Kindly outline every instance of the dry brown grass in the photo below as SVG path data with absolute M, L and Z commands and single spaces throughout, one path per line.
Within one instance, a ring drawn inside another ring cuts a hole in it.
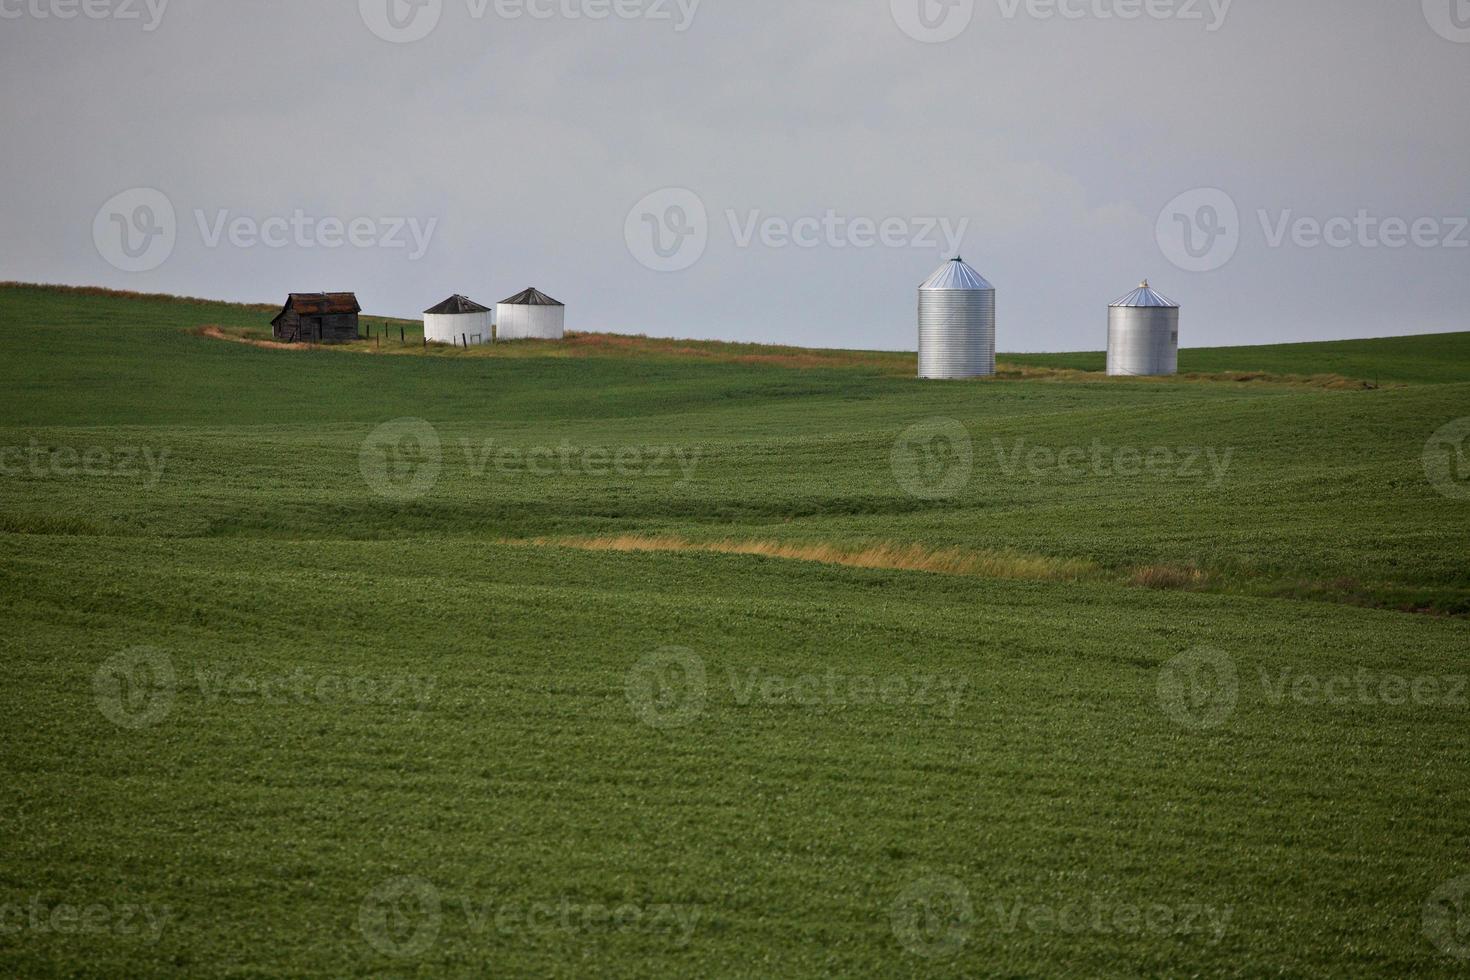
M 265 349 L 288 350 L 307 350 L 312 349 L 317 345 L 288 343 L 271 340 L 256 339 L 239 334 L 233 334 L 226 331 L 218 325 L 207 325 L 194 329 L 194 335 L 208 338 L 243 344 Z
M 911 544 L 883 543 L 859 546 L 847 546 L 825 543 L 802 543 L 767 540 L 732 540 L 694 541 L 673 535 L 621 535 L 597 537 L 540 538 L 511 544 L 573 548 L 579 550 L 629 552 L 694 552 L 756 556 L 864 568 L 888 569 L 989 578 L 1046 581 L 1074 581 L 1094 575 L 1100 570 L 1093 562 L 1003 551 L 974 551 L 955 548 L 937 549 Z
M 897 372 L 912 367 L 913 356 L 900 353 L 804 348 L 773 345 L 652 338 L 642 335 L 570 332 L 560 346 L 571 352 L 582 354 L 622 354 L 708 360 L 725 363 L 761 364 L 779 367 L 798 368 L 861 367 Z

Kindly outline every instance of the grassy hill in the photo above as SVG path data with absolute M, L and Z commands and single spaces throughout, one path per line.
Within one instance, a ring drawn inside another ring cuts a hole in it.
M 1470 872 L 1470 791 L 1463 777 L 1470 600 L 1470 500 L 1425 473 L 1426 446 L 1440 426 L 1470 414 L 1470 334 L 1183 352 L 1179 380 L 1107 380 L 1097 354 L 1013 356 L 997 380 L 932 385 L 911 379 L 912 356 L 602 337 L 430 352 L 380 318 L 356 350 L 274 350 L 199 334 L 260 340 L 271 311 L 209 302 L 11 285 L 0 290 L 0 600 L 5 608 L 0 888 L 0 961 L 11 973 L 615 974 L 1455 974 L 1442 888 Z M 61 905 L 108 910 L 98 929 L 55 928 Z M 124 905 L 165 920 L 156 933 L 119 926 Z

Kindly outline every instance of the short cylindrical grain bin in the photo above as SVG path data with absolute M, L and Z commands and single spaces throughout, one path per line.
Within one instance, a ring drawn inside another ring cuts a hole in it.
M 535 339 L 563 340 L 565 328 L 565 305 L 533 287 L 500 302 L 496 311 L 496 340 Z
M 918 377 L 926 379 L 955 379 L 989 376 L 995 374 L 995 288 L 974 269 L 957 257 L 937 270 L 919 289 L 918 318 Z
M 1151 288 L 1146 279 L 1138 288 L 1111 304 L 1109 314 L 1107 373 L 1111 376 L 1161 376 L 1177 374 L 1179 309 L 1177 304 Z
M 470 345 L 487 344 L 491 342 L 490 309 L 461 295 L 456 294 L 424 312 L 424 333 L 426 342 L 459 345 Z

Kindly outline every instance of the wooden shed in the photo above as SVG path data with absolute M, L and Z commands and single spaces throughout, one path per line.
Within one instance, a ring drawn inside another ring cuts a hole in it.
M 274 339 L 286 342 L 337 343 L 359 340 L 359 316 L 361 308 L 354 294 L 350 293 L 292 293 L 280 313 L 272 321 Z

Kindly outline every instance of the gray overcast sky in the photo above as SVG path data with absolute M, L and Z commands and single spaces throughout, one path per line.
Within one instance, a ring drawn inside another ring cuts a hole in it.
M 488 303 L 533 284 L 567 302 L 569 328 L 890 349 L 915 347 L 914 287 L 946 257 L 943 229 L 964 227 L 962 254 L 997 286 L 1001 350 L 1101 349 L 1108 303 L 1145 277 L 1183 305 L 1182 344 L 1197 346 L 1470 329 L 1470 0 L 779 0 L 629 0 L 169 0 L 21 0 L 0 0 L 0 76 L 2 277 L 277 302 L 289 291 L 355 289 L 368 311 L 412 315 L 456 291 Z M 358 220 L 355 243 L 327 220 Z M 1329 245 L 1298 219 L 1328 223 Z

